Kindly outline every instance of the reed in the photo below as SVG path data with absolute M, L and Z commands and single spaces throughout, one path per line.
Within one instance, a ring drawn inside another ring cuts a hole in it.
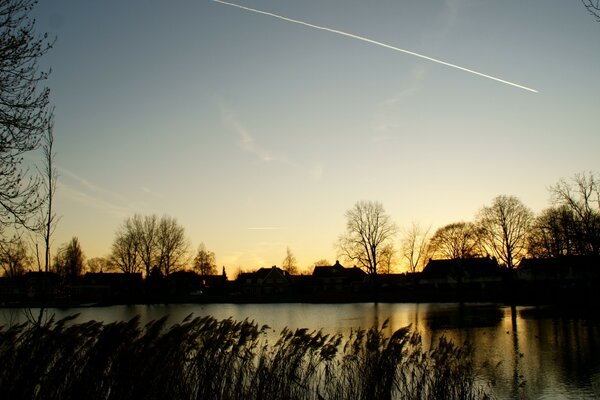
M 211 317 L 194 318 L 190 315 L 179 324 L 167 325 L 166 318 L 141 326 L 139 318 L 106 324 L 93 321 L 76 325 L 69 319 L 44 324 L 23 324 L 0 329 L 0 398 L 13 399 L 264 399 L 472 399 L 489 398 L 489 388 L 476 378 L 467 345 L 458 347 L 443 338 L 431 349 L 424 349 L 419 334 L 406 327 L 386 336 L 384 327 L 353 331 L 349 336 L 326 334 L 320 331 L 284 329 L 274 343 L 269 342 L 266 328 L 251 321 L 217 320 Z

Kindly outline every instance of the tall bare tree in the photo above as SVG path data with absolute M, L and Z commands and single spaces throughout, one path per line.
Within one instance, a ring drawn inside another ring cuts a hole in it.
M 345 214 L 347 221 L 346 228 L 346 232 L 339 238 L 337 246 L 339 255 L 344 258 L 350 261 L 355 262 L 368 273 L 374 276 L 378 273 L 378 266 L 384 250 L 389 243 L 391 243 L 397 232 L 397 228 L 395 224 L 386 213 L 381 203 L 369 201 L 359 201 L 350 209 Z
M 573 213 L 570 209 L 564 206 L 556 206 L 542 211 L 533 221 L 528 239 L 528 255 L 535 257 L 557 257 L 561 256 L 585 254 L 585 244 L 582 242 L 581 231 Z
M 44 271 L 49 272 L 51 256 L 50 252 L 52 243 L 51 239 L 56 227 L 57 217 L 54 211 L 54 198 L 56 191 L 58 176 L 55 166 L 55 154 L 54 149 L 53 118 L 51 118 L 48 126 L 42 147 L 43 152 L 44 166 L 41 172 L 44 177 L 44 207 L 41 207 L 41 212 L 40 225 L 37 229 L 43 238 L 44 244 Z
M 126 225 L 129 226 L 132 231 L 136 241 L 138 256 L 140 260 L 141 264 L 145 271 L 146 277 L 148 277 L 153 267 L 157 266 L 158 257 L 159 257 L 157 240 L 158 242 L 158 217 L 154 215 L 143 216 L 138 214 L 135 214 Z
M 179 224 L 175 218 L 164 216 L 159 220 L 157 232 L 158 265 L 165 277 L 171 273 L 181 269 L 188 261 L 189 243 L 186 238 L 184 228 Z
M 392 273 L 392 271 L 397 261 L 396 254 L 396 250 L 392 242 L 385 244 L 382 250 L 380 258 L 380 262 L 379 270 L 383 273 L 388 274 Z
M 289 247 L 287 247 L 286 251 L 286 255 L 283 261 L 282 262 L 282 269 L 287 272 L 291 275 L 296 275 L 298 272 L 298 270 L 296 258 Z
M 458 222 L 446 225 L 438 229 L 432 236 L 429 242 L 429 256 L 444 259 L 462 259 L 482 255 L 477 228 L 472 222 Z
M 131 219 L 127 219 L 119 229 L 112 245 L 112 251 L 110 257 L 110 262 L 116 268 L 126 273 L 135 273 L 140 271 L 141 265 L 138 248 L 139 243 L 133 223 Z
M 569 180 L 562 179 L 554 186 L 550 188 L 552 199 L 555 205 L 565 207 L 573 213 L 578 230 L 579 228 L 582 243 L 578 244 L 582 249 L 582 253 L 600 255 L 600 181 L 593 172 L 577 174 Z
M 533 216 L 532 211 L 528 208 L 516 197 L 502 195 L 495 198 L 490 206 L 483 207 L 479 213 L 477 225 L 481 236 L 482 243 L 488 252 L 496 257 L 509 268 L 514 268 L 518 260 L 526 254 L 527 237 Z
M 425 261 L 430 227 L 425 229 L 421 227 L 418 223 L 413 222 L 410 229 L 405 232 L 401 242 L 403 258 L 408 262 L 408 270 L 411 274 L 417 272 L 423 265 Z
M 193 266 L 194 270 L 201 275 L 217 275 L 217 268 L 215 254 L 214 252 L 207 250 L 207 249 L 204 243 L 201 243 L 198 248 L 196 255 L 194 259 Z
M 48 126 L 51 115 L 49 104 L 49 89 L 41 86 L 43 81 L 47 79 L 48 73 L 38 71 L 38 59 L 46 53 L 52 46 L 45 35 L 36 35 L 35 30 L 35 21 L 29 16 L 36 0 L 1 0 L 0 5 L 0 192 L 0 233 L 10 224 L 29 225 L 29 221 L 43 201 L 38 192 L 39 179 L 31 175 L 23 163 L 23 155 L 38 148 L 41 139 Z

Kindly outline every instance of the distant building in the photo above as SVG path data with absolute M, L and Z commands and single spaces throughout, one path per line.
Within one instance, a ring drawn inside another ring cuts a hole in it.
M 290 290 L 291 284 L 290 275 L 285 271 L 275 266 L 268 268 L 261 268 L 255 272 L 245 273 L 240 273 L 237 280 L 243 294 L 252 295 L 265 295 L 286 293 Z
M 541 258 L 525 259 L 521 261 L 516 271 L 517 279 L 524 282 L 541 281 L 560 281 L 564 282 L 577 281 L 596 280 L 600 279 L 600 257 L 596 256 L 563 256 L 555 258 Z
M 312 276 L 314 280 L 315 289 L 319 291 L 333 291 L 337 292 L 348 291 L 357 291 L 364 283 L 368 275 L 361 269 L 355 266 L 352 268 L 345 268 L 337 261 L 333 266 L 315 266 Z
M 420 280 L 420 284 L 432 284 L 435 286 L 448 286 L 452 287 L 468 285 L 475 285 L 483 288 L 488 284 L 501 282 L 503 278 L 504 269 L 500 267 L 495 259 L 486 257 L 482 258 L 448 259 L 430 260 L 423 270 Z

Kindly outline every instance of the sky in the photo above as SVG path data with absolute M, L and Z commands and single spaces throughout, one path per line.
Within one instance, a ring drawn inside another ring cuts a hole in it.
M 55 108 L 55 144 L 59 178 L 56 207 L 60 220 L 54 238 L 55 247 L 77 236 L 87 257 L 107 256 L 119 225 L 134 213 L 174 216 L 184 228 L 194 250 L 202 241 L 229 273 L 281 264 L 289 247 L 303 268 L 320 259 L 336 260 L 335 242 L 345 229 L 344 213 L 360 200 L 379 201 L 402 230 L 414 223 L 434 229 L 453 222 L 470 220 L 497 195 L 515 195 L 537 213 L 550 205 L 548 188 L 559 180 L 584 171 L 600 171 L 600 138 L 597 114 L 600 107 L 600 25 L 578 1 L 540 0 L 402 0 L 373 2 L 340 0 L 230 0 L 247 9 L 209 0 L 157 1 L 103 1 L 43 0 L 34 9 L 37 30 L 56 38 L 55 46 L 41 61 L 42 67 L 53 69 L 48 83 Z M 475 71 L 507 82 L 490 79 L 469 71 Z M 533 88 L 537 93 L 510 84 Z

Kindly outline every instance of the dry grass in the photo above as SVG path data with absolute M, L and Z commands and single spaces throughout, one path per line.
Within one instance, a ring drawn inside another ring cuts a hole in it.
M 127 322 L 72 324 L 69 319 L 43 325 L 23 324 L 0 330 L 0 398 L 11 399 L 261 399 L 476 399 L 489 397 L 476 379 L 467 347 L 458 347 L 443 339 L 432 349 L 424 350 L 419 335 L 408 328 L 402 328 L 387 338 L 382 329 L 359 330 L 346 337 L 301 329 L 293 331 L 284 328 L 275 344 L 267 343 L 265 329 L 250 321 L 217 320 L 211 317 L 190 318 L 168 327 L 164 318 L 141 327 L 138 317 Z

